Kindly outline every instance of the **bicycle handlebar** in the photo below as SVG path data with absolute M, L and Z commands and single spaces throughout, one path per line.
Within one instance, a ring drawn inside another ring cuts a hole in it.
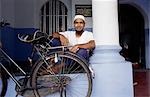
M 44 42 L 49 40 L 49 37 L 47 33 L 44 33 L 37 30 L 38 31 L 33 32 L 35 33 L 31 35 L 32 34 L 22 35 L 18 34 L 18 39 L 23 42 L 28 43 L 33 43 L 37 44 L 44 43 Z

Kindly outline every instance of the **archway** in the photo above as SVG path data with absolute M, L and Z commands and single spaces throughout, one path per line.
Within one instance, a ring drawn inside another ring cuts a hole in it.
M 119 36 L 120 34 L 120 45 L 123 47 L 121 53 L 125 58 L 127 60 L 132 62 L 134 67 L 146 68 L 145 67 L 145 43 L 144 26 L 144 19 L 141 13 L 134 7 L 128 4 L 120 4 L 119 7 L 119 27 L 120 31 Z
M 47 33 L 51 34 L 53 32 L 58 32 L 65 31 L 67 28 L 67 12 L 68 12 L 67 8 L 64 3 L 59 0 L 49 0 L 41 7 L 40 14 L 40 30 Z

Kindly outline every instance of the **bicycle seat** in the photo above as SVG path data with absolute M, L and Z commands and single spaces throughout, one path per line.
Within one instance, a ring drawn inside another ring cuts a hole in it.
M 42 44 L 48 41 L 49 39 L 49 37 L 47 33 L 44 33 L 39 31 L 35 31 L 33 34 L 29 34 L 23 35 L 18 34 L 18 39 L 23 42 L 30 43 L 38 44 Z

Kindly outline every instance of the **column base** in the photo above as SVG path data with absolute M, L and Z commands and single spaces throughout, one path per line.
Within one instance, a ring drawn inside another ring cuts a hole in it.
M 95 73 L 95 77 L 93 80 L 93 89 L 91 97 L 134 97 L 133 92 L 133 81 L 132 68 L 132 64 L 124 59 L 119 53 L 119 52 L 121 49 L 121 47 L 119 46 L 103 46 L 99 45 L 101 46 L 96 46 L 96 48 L 93 55 L 90 60 L 90 62 L 92 66 Z

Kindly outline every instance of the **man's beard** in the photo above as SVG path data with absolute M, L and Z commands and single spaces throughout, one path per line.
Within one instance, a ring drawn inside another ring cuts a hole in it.
M 75 33 L 81 33 L 85 31 L 83 29 L 79 31 L 78 30 L 74 30 L 77 32 Z

